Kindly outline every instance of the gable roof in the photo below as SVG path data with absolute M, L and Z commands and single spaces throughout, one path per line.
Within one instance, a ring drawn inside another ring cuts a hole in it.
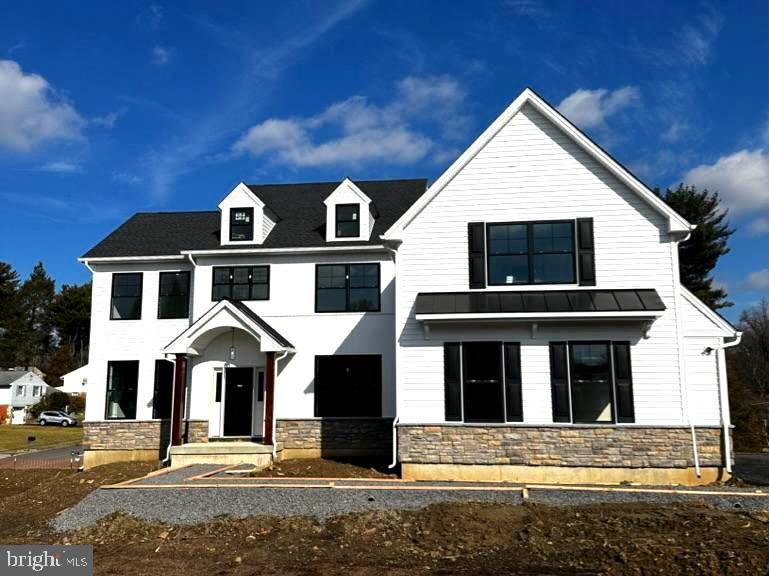
M 5 387 L 10 385 L 21 378 L 29 374 L 34 374 L 34 372 L 27 370 L 0 370 L 0 387 Z
M 401 232 L 459 173 L 510 121 L 527 103 L 544 116 L 586 152 L 657 211 L 668 218 L 668 227 L 670 232 L 686 233 L 695 228 L 670 207 L 626 168 L 580 130 L 552 106 L 533 91 L 527 87 L 508 107 L 459 157 L 429 188 L 421 198 L 413 204 L 383 236 L 385 240 L 398 239 Z
M 728 336 L 736 336 L 741 332 L 725 318 L 717 312 L 712 309 L 684 286 L 680 284 L 679 289 L 682 296 L 697 310 Z
M 221 222 L 219 211 L 137 213 L 83 255 L 81 259 L 139 257 L 178 256 L 184 251 L 221 250 L 243 250 L 318 247 L 339 247 L 338 243 L 327 242 L 325 237 L 326 207 L 323 201 L 339 186 L 340 181 L 293 184 L 248 185 L 249 189 L 277 216 L 278 221 L 263 243 L 258 245 L 222 246 L 219 238 Z M 345 242 L 345 246 L 381 245 L 380 236 L 426 191 L 427 179 L 396 180 L 358 181 L 354 183 L 372 200 L 378 214 L 370 240 Z

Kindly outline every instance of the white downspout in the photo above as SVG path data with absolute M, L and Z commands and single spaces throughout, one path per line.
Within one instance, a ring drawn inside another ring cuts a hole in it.
M 93 276 L 95 273 L 94 269 L 91 266 L 87 260 L 83 260 L 82 262 L 86 268 L 90 271 Z
M 395 348 L 394 351 L 396 358 L 394 364 L 396 369 L 395 380 L 395 414 L 392 425 L 392 462 L 389 464 L 388 469 L 394 469 L 398 463 L 397 426 L 399 422 L 398 407 L 398 388 L 397 384 L 398 380 L 397 369 L 397 337 L 393 343 Z M 395 268 L 395 272 L 393 281 L 395 285 L 395 291 L 393 299 L 394 303 L 394 308 L 393 321 L 397 323 L 397 318 L 398 310 L 397 305 L 398 289 L 397 284 L 399 276 L 397 268 L 397 249 L 386 245 L 385 248 L 391 252 L 393 261 Z
M 731 474 L 732 470 L 731 457 L 731 444 L 729 435 L 730 419 L 728 411 L 728 405 L 729 407 L 727 380 L 724 349 L 736 346 L 741 342 L 742 332 L 735 332 L 734 339 L 729 342 L 725 342 L 711 350 L 716 352 L 716 358 L 718 377 L 719 394 L 721 407 L 721 412 L 722 434 L 724 445 L 725 466 L 727 472 Z
M 674 298 L 676 313 L 676 326 L 677 334 L 680 392 L 682 407 L 682 419 L 689 424 L 695 469 L 697 477 L 701 477 L 701 472 L 700 468 L 695 426 L 691 419 L 690 410 L 688 399 L 686 369 L 685 352 L 685 341 L 683 331 L 683 316 L 681 308 L 680 281 L 680 272 L 679 265 L 678 244 L 689 239 L 691 231 L 686 236 L 679 241 L 671 243 L 671 253 L 674 276 Z
M 285 358 L 288 354 L 290 350 L 284 350 L 283 353 L 275 358 L 274 368 L 275 372 L 273 376 L 273 396 L 272 400 L 273 404 L 272 433 L 272 437 L 273 441 L 272 446 L 272 457 L 274 463 L 277 456 L 277 445 L 278 443 L 276 435 L 276 426 L 277 418 L 276 414 L 277 410 L 276 393 L 277 387 L 278 365 L 279 361 Z

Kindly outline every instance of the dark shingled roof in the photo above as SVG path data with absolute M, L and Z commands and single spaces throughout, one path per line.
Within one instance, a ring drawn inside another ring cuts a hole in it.
M 416 302 L 416 314 L 462 314 L 485 313 L 542 313 L 621 312 L 662 311 L 666 308 L 655 289 L 621 290 L 563 290 L 541 291 L 467 292 L 443 293 L 419 293 Z
M 83 258 L 176 255 L 183 250 L 281 248 L 339 246 L 339 242 L 329 243 L 325 241 L 326 206 L 322 201 L 339 186 L 340 182 L 257 185 L 248 186 L 278 218 L 278 222 L 262 245 L 221 246 L 219 238 L 220 230 L 220 211 L 137 213 L 85 254 Z M 344 245 L 367 245 L 380 243 L 379 237 L 426 191 L 427 179 L 359 181 L 354 183 L 372 200 L 377 217 L 370 240 L 344 243 Z
M 294 346 L 283 336 L 280 333 L 242 302 L 236 300 L 226 299 L 229 303 L 233 305 L 245 315 L 258 325 L 282 346 L 285 348 L 294 348 Z

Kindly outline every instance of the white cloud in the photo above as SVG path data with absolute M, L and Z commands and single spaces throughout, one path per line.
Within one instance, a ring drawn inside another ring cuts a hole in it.
M 680 140 L 688 129 L 688 125 L 684 122 L 680 120 L 676 119 L 671 124 L 661 135 L 662 140 L 666 141 L 671 143 Z
M 161 46 L 155 46 L 152 50 L 151 56 L 151 60 L 153 65 L 161 67 L 166 65 L 171 59 L 175 53 L 175 49 Z
M 89 122 L 94 125 L 99 126 L 110 129 L 112 129 L 119 118 L 124 115 L 126 111 L 124 108 L 120 110 L 103 115 L 90 118 Z
M 749 291 L 765 291 L 769 290 L 769 268 L 765 268 L 763 269 L 749 273 L 745 280 L 740 283 L 740 288 Z
M 155 4 L 151 4 L 145 9 L 137 15 L 136 20 L 137 24 L 141 27 L 151 31 L 157 30 L 163 18 L 164 14 L 163 8 L 159 5 Z
M 462 136 L 467 127 L 468 119 L 461 109 L 466 95 L 457 82 L 449 77 L 408 77 L 398 82 L 395 97 L 389 104 L 379 106 L 371 103 L 364 96 L 355 96 L 331 105 L 317 115 L 303 118 L 269 119 L 252 127 L 233 146 L 234 153 L 249 153 L 255 156 L 266 156 L 277 162 L 294 166 L 359 165 L 371 162 L 394 164 L 409 164 L 424 158 L 430 153 L 443 154 L 442 146 L 425 133 L 422 123 L 439 127 L 444 138 L 451 140 Z
M 612 91 L 602 88 L 594 90 L 579 89 L 568 96 L 559 104 L 558 110 L 574 123 L 584 129 L 605 127 L 606 119 L 629 107 L 637 105 L 640 100 L 640 89 L 635 86 L 626 86 Z
M 16 151 L 25 152 L 42 143 L 58 139 L 80 139 L 83 120 L 73 107 L 60 99 L 44 77 L 34 74 L 25 74 L 16 62 L 8 60 L 0 60 L 0 145 Z
M 750 223 L 747 228 L 748 234 L 754 236 L 769 235 L 769 217 L 760 217 L 762 218 L 757 218 Z
M 54 162 L 49 162 L 40 167 L 40 171 L 55 173 L 81 173 L 83 170 L 81 165 L 77 163 L 65 161 L 52 161 Z
M 112 180 L 119 183 L 124 184 L 137 184 L 142 182 L 142 178 L 133 173 L 127 172 L 116 172 L 112 174 Z
M 678 48 L 683 57 L 690 63 L 694 64 L 703 65 L 707 62 L 712 51 L 712 47 L 716 40 L 721 29 L 722 19 L 719 14 L 712 10 L 705 14 L 693 25 L 686 25 L 682 27 L 680 35 Z
M 718 191 L 724 203 L 729 208 L 731 215 L 738 216 L 753 214 L 759 212 L 765 215 L 769 209 L 769 155 L 766 150 L 759 149 L 753 150 L 744 149 L 730 155 L 719 158 L 714 164 L 702 164 L 688 171 L 683 177 L 683 182 L 713 191 Z

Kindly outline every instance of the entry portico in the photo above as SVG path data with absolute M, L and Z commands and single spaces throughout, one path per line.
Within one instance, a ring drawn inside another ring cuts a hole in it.
M 295 351 L 290 342 L 242 302 L 225 299 L 217 303 L 164 348 L 163 353 L 175 357 L 175 371 L 171 417 L 171 446 L 178 447 L 183 443 L 182 424 L 195 406 L 197 412 L 206 411 L 208 416 L 207 440 L 222 440 L 261 440 L 265 446 L 272 446 L 274 441 L 274 405 L 276 370 L 276 357 L 283 358 Z M 181 451 L 172 449 L 172 455 Z

